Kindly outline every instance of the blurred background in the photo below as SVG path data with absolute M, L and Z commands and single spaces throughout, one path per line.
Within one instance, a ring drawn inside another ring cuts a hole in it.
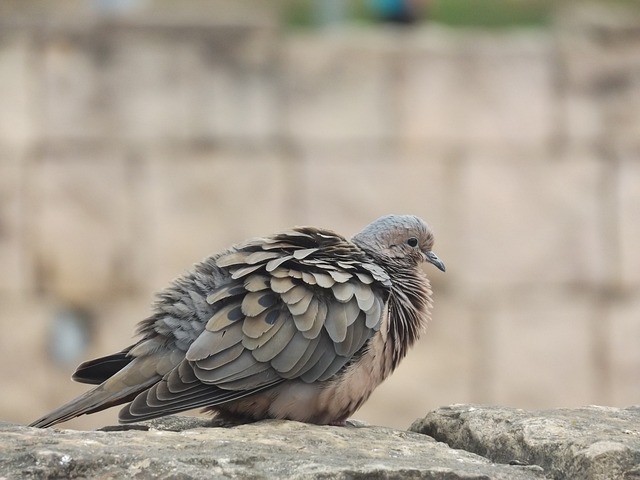
M 425 266 L 434 288 L 435 307 L 428 331 L 393 376 L 381 386 L 355 418 L 401 429 L 436 406 L 470 402 L 537 408 L 598 404 L 620 406 L 640 403 L 640 1 L 577 2 L 546 0 L 331 0 L 247 1 L 94 0 L 58 1 L 0 0 L 0 420 L 26 423 L 88 388 L 68 379 L 78 362 L 118 350 L 132 342 L 135 323 L 149 315 L 153 294 L 205 256 L 245 239 L 303 223 L 331 228 L 349 236 L 383 213 L 415 213 L 431 223 L 436 233 L 436 252 L 447 264 L 446 274 Z M 116 409 L 65 424 L 72 428 L 93 428 L 116 422 Z

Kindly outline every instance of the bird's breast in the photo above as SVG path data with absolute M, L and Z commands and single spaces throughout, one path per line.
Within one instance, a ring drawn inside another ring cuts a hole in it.
M 332 380 L 310 384 L 299 381 L 288 382 L 278 387 L 278 391 L 269 408 L 269 416 L 276 418 L 286 418 L 294 420 L 323 424 L 342 422 L 351 416 L 369 397 L 373 391 L 392 371 L 392 356 L 389 345 L 386 341 L 381 329 L 371 339 L 366 349 L 360 357 L 356 359 Z

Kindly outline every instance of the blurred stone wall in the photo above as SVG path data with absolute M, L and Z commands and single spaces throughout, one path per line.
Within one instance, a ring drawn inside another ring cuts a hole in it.
M 157 16 L 116 19 L 5 17 L 0 20 L 0 369 L 3 382 L 0 419 L 25 422 L 85 389 L 67 380 L 77 362 L 122 348 L 130 342 L 134 324 L 148 314 L 153 293 L 204 256 L 243 239 L 301 223 L 329 227 L 351 236 L 372 219 L 389 212 L 418 214 L 432 223 L 437 236 L 436 251 L 447 263 L 447 274 L 428 269 L 435 291 L 435 315 L 426 335 L 396 374 L 379 389 L 357 417 L 380 424 L 401 427 L 440 404 L 476 402 L 535 407 L 638 403 L 640 394 L 640 23 L 636 16 L 584 11 L 561 16 L 551 31 L 472 32 L 428 26 L 409 31 L 349 29 L 304 33 L 285 32 L 272 22 L 223 22 L 201 18 Z M 68 424 L 85 429 L 116 420 L 114 411 Z

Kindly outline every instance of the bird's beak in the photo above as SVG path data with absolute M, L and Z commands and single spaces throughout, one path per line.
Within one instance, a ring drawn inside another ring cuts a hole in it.
M 436 254 L 431 251 L 426 251 L 428 252 L 425 252 L 426 261 L 432 264 L 437 267 L 437 268 L 443 272 L 445 272 L 445 266 L 443 262 L 438 258 Z

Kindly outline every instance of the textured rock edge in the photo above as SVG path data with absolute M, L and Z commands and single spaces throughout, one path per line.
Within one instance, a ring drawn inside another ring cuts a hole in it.
M 454 405 L 432 411 L 424 418 L 413 423 L 409 430 L 425 434 L 452 447 L 475 453 L 498 463 L 540 466 L 552 478 L 599 479 L 640 479 L 640 406 L 621 408 L 594 406 L 569 409 L 556 409 L 533 411 L 504 407 Z
M 127 426 L 109 426 L 97 431 L 77 431 L 52 428 L 44 430 L 0 422 L 0 479 L 9 478 L 147 477 L 162 478 L 378 478 L 481 479 L 564 479 L 607 480 L 640 478 L 640 406 L 621 408 L 591 406 L 579 408 L 532 411 L 496 406 L 455 405 L 434 410 L 413 424 L 408 432 L 350 422 L 347 427 L 319 426 L 287 421 L 270 421 L 231 425 L 202 418 L 174 416 Z
M 53 429 L 38 429 L 0 422 L 0 478 L 194 478 L 385 478 L 423 478 L 447 480 L 466 479 L 500 480 L 504 479 L 525 480 L 546 478 L 540 467 L 497 464 L 477 455 L 452 448 L 425 435 L 353 423 L 345 427 L 319 426 L 287 421 L 265 421 L 249 424 L 229 426 L 194 417 L 168 417 L 160 420 L 128 426 L 108 427 L 99 431 L 80 431 Z

